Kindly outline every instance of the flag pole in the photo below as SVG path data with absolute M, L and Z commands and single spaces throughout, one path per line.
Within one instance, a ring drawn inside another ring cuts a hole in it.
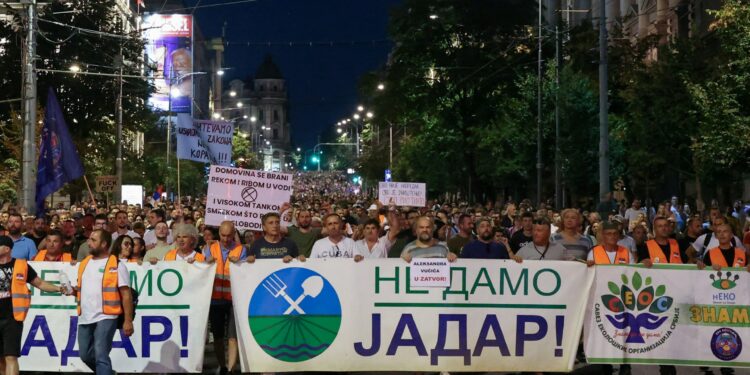
M 93 194 L 86 176 L 85 173 L 83 176 L 86 186 L 91 198 L 93 204 L 96 206 L 96 201 Z

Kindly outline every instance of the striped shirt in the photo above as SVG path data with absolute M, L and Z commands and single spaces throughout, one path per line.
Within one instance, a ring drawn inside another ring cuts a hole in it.
M 588 236 L 578 235 L 577 241 L 573 242 L 566 242 L 562 233 L 556 233 L 551 236 L 551 242 L 561 244 L 565 248 L 564 257 L 567 259 L 575 259 L 586 260 L 589 251 L 594 245 L 592 241 Z

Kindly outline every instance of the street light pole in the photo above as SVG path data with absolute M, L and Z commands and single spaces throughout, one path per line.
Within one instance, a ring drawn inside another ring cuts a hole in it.
M 33 213 L 35 209 L 36 171 L 35 165 L 36 153 L 35 141 L 36 131 L 37 81 L 36 80 L 35 64 L 36 46 L 36 28 L 37 20 L 36 7 L 37 5 L 36 0 L 31 0 L 28 6 L 28 19 L 25 62 L 23 97 L 24 101 L 23 152 L 23 203 L 29 213 Z
M 122 103 L 123 97 L 123 81 L 122 77 L 123 73 L 124 58 L 122 52 L 122 44 L 120 47 L 119 62 L 119 92 L 117 104 L 118 114 L 117 129 L 116 131 L 117 135 L 116 140 L 117 144 L 116 167 L 116 188 L 114 196 L 117 203 L 121 203 L 122 176 L 123 172 L 122 163 L 122 144 L 123 122 L 123 107 Z
M 600 57 L 599 66 L 599 101 L 600 123 L 599 158 L 599 192 L 601 198 L 609 191 L 609 145 L 608 114 L 608 88 L 607 45 L 606 14 L 606 0 L 600 0 L 599 29 L 599 52 Z
M 536 192 L 537 204 L 541 203 L 542 199 L 542 170 L 543 166 L 542 161 L 542 120 L 541 116 L 542 112 L 542 4 L 541 0 L 538 0 L 538 62 L 537 103 L 537 153 L 536 157 L 537 181 L 537 187 Z

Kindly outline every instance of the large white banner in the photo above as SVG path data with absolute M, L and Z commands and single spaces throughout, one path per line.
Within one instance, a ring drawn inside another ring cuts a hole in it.
M 262 230 L 261 217 L 268 212 L 278 212 L 282 204 L 289 201 L 292 193 L 292 175 L 284 173 L 260 171 L 211 165 L 210 170 L 206 209 L 206 224 L 216 226 L 225 220 L 233 221 L 238 230 Z
M 399 259 L 367 260 L 357 263 L 350 259 L 315 260 L 285 264 L 278 260 L 259 260 L 252 264 L 231 264 L 231 284 L 243 372 L 324 371 L 566 371 L 572 370 L 582 325 L 584 307 L 593 276 L 582 263 L 549 261 L 516 263 L 512 261 L 459 259 L 451 265 L 451 286 L 447 288 L 417 288 L 412 285 L 409 264 Z
M 663 265 L 648 269 L 638 266 L 597 266 L 595 283 L 591 290 L 585 325 L 585 349 L 589 363 L 670 364 L 688 366 L 726 367 L 750 367 L 750 349 L 743 347 L 750 344 L 750 274 L 746 269 L 698 270 L 693 266 Z
M 202 372 L 208 315 L 215 265 L 199 264 L 190 264 L 180 261 L 168 262 L 160 262 L 156 265 L 127 263 L 131 278 L 131 286 L 139 292 L 139 301 L 134 322 L 135 333 L 129 338 L 116 331 L 111 355 L 114 370 L 120 373 L 139 373 Z M 31 309 L 25 321 L 20 364 L 21 371 L 68 372 L 89 372 L 88 367 L 80 360 L 77 339 L 77 316 L 74 296 L 62 296 L 57 293 L 48 293 L 32 288 Z M 75 286 L 77 278 L 77 267 L 61 262 L 31 262 L 30 264 L 42 279 L 57 284 L 61 273 L 65 273 Z
M 232 122 L 192 119 L 190 114 L 179 114 L 176 128 L 177 136 L 177 158 L 182 159 L 227 166 L 231 163 L 232 152 L 233 126 Z
M 400 206 L 425 207 L 426 202 L 426 183 L 395 182 L 379 182 L 378 198 L 384 205 L 393 204 Z

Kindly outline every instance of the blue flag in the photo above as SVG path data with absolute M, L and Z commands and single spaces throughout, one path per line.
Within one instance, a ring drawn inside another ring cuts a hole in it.
M 44 213 L 44 201 L 47 196 L 58 190 L 66 183 L 81 177 L 84 173 L 84 169 L 75 146 L 72 141 L 59 104 L 54 93 L 54 89 L 50 87 L 48 95 L 39 153 L 36 187 L 36 206 L 38 215 Z

